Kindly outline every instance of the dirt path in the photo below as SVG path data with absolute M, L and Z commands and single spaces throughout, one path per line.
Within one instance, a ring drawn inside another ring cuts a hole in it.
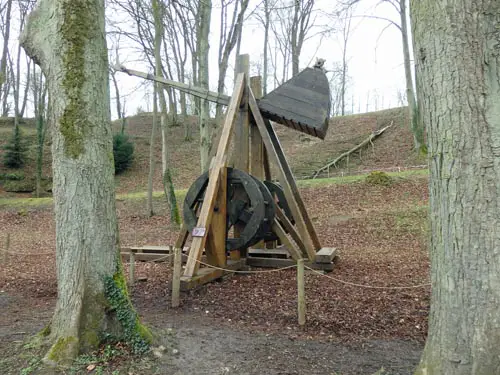
M 186 321 L 184 317 L 177 317 L 166 323 L 175 328 L 178 343 L 179 355 L 173 360 L 171 368 L 164 368 L 165 373 L 178 375 L 195 374 L 217 375 L 226 374 L 248 375 L 253 374 L 283 375 L 288 374 L 328 375 L 339 374 L 372 374 L 383 367 L 387 374 L 410 374 L 417 364 L 422 347 L 418 344 L 400 341 L 369 341 L 362 344 L 347 345 L 306 340 L 294 340 L 278 335 L 265 335 L 258 333 L 251 334 L 230 330 L 225 327 L 218 328 L 195 320 Z
M 222 326 L 214 319 L 204 317 L 198 313 L 180 311 L 176 313 L 168 312 L 164 309 L 139 306 L 139 311 L 145 321 L 159 332 L 172 331 L 171 335 L 161 337 L 161 341 L 170 341 L 170 348 L 175 347 L 179 352 L 173 356 L 168 349 L 163 358 L 153 364 L 149 370 L 142 369 L 141 375 L 151 374 L 174 375 L 220 375 L 224 374 L 247 375 L 280 375 L 291 374 L 324 375 L 373 374 L 381 368 L 385 368 L 384 374 L 410 374 L 417 363 L 422 349 L 421 344 L 406 341 L 386 340 L 377 340 L 348 345 L 335 342 L 323 342 L 316 340 L 293 339 L 284 335 L 245 331 L 226 325 Z M 49 320 L 55 303 L 55 299 L 28 299 L 5 292 L 0 294 L 0 306 L 2 313 L 0 324 L 0 371 L 2 375 L 19 374 L 29 361 L 29 357 L 13 361 L 8 358 L 19 354 L 19 346 L 22 341 L 42 328 Z

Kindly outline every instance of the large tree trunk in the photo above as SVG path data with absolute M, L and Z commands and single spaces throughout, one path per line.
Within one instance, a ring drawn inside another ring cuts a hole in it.
M 411 64 L 409 40 L 407 20 L 406 1 L 408 0 L 399 0 L 400 9 L 401 29 L 404 63 L 406 87 L 410 124 L 414 140 L 414 146 L 417 151 L 420 151 L 425 144 L 423 124 L 420 120 L 413 82 Z
M 500 89 L 500 2 L 496 0 L 412 0 L 411 6 L 419 101 L 427 129 L 430 162 L 431 254 L 432 295 L 428 337 L 421 363 L 416 373 L 420 375 L 448 374 L 453 375 L 488 375 L 499 374 L 500 364 Z
M 198 61 L 198 74 L 199 86 L 208 90 L 209 88 L 209 37 L 212 6 L 211 0 L 199 0 L 198 16 L 199 24 L 197 33 L 198 43 L 197 53 Z M 210 109 L 208 100 L 202 99 L 200 105 L 199 119 L 200 137 L 200 162 L 202 171 L 208 170 L 210 161 L 209 157 L 212 147 L 212 137 L 213 131 L 209 122 Z
M 30 16 L 22 38 L 22 43 L 28 55 L 39 63 L 47 79 L 51 114 L 54 198 L 56 229 L 56 256 L 58 287 L 58 300 L 47 339 L 51 347 L 44 359 L 50 364 L 67 364 L 79 353 L 95 349 L 106 332 L 134 343 L 134 349 L 146 348 L 150 335 L 140 324 L 129 300 L 120 259 L 113 172 L 112 135 L 110 117 L 108 63 L 104 23 L 104 0 L 40 0 L 37 8 Z

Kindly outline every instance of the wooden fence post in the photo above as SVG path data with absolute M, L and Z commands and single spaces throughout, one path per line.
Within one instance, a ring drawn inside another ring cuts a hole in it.
M 135 252 L 132 250 L 130 250 L 129 253 L 129 286 L 132 287 L 134 286 L 135 282 Z
M 305 293 L 304 270 L 304 259 L 300 258 L 297 262 L 297 277 L 298 299 L 298 322 L 300 326 L 304 325 L 306 321 L 306 312 Z
M 181 248 L 175 247 L 174 250 L 174 262 L 173 266 L 172 287 L 172 307 L 175 308 L 180 305 L 180 281 L 181 275 L 182 257 L 182 253 Z
M 2 257 L 2 264 L 6 264 L 7 263 L 7 259 L 10 247 L 10 233 L 7 233 L 6 242 L 5 241 L 5 246 Z

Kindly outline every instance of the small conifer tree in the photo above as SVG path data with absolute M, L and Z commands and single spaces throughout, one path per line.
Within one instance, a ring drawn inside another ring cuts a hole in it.
M 119 174 L 123 172 L 129 168 L 133 160 L 134 152 L 134 145 L 129 139 L 128 135 L 120 132 L 114 135 L 113 140 L 113 149 L 115 168 L 115 174 Z
M 16 169 L 24 166 L 26 158 L 26 154 L 27 148 L 22 136 L 22 133 L 19 126 L 15 126 L 12 136 L 9 141 L 4 147 L 5 151 L 3 160 L 5 167 L 12 168 Z

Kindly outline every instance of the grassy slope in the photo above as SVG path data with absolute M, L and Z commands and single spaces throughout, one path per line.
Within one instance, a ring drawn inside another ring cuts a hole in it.
M 387 110 L 357 115 L 333 118 L 326 139 L 320 140 L 281 126 L 275 127 L 291 166 L 297 178 L 311 175 L 314 171 L 345 151 L 355 146 L 367 137 L 372 131 L 393 123 L 392 127 L 359 155 L 354 155 L 339 165 L 339 169 L 331 169 L 332 174 L 353 174 L 360 170 L 395 167 L 405 167 L 426 164 L 412 149 L 412 138 L 408 126 L 405 108 L 397 108 Z M 127 131 L 135 145 L 135 159 L 131 169 L 116 178 L 117 192 L 122 193 L 138 192 L 146 190 L 149 161 L 150 132 L 152 119 L 150 115 L 144 114 L 128 118 Z M 170 152 L 169 156 L 174 170 L 174 181 L 177 188 L 187 188 L 199 174 L 199 162 L 198 133 L 195 118 L 188 118 L 192 126 L 194 139 L 191 143 L 183 141 L 183 126 L 170 128 L 168 142 Z M 158 132 L 155 148 L 157 163 L 154 186 L 155 190 L 161 190 L 160 168 L 161 164 L 161 136 Z M 6 142 L 11 133 L 12 121 L 1 120 L 0 125 L 0 145 Z M 21 127 L 29 142 L 34 146 L 36 134 L 33 121 L 29 121 Z M 31 147 L 29 160 L 24 172 L 28 176 L 34 173 L 34 147 Z M 50 175 L 50 149 L 47 144 L 44 173 Z M 115 130 L 119 130 L 119 123 L 114 123 Z M 7 171 L 0 166 L 0 173 Z

